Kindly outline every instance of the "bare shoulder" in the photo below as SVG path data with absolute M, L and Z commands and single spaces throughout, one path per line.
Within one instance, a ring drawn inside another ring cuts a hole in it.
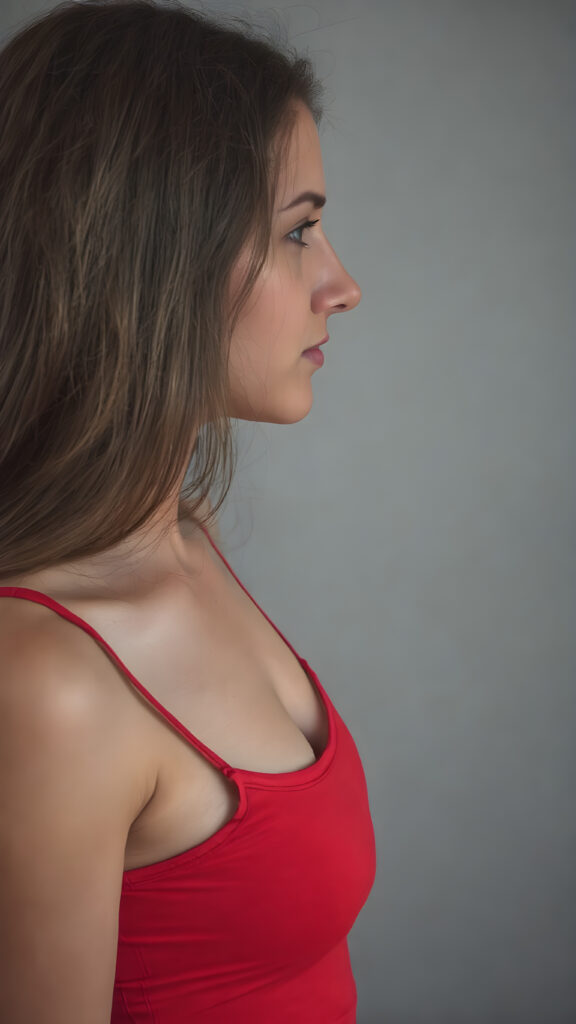
M 78 757 L 86 768 L 97 772 L 105 785 L 107 766 L 113 764 L 115 783 L 112 799 L 120 817 L 130 813 L 132 780 L 127 730 L 120 702 L 117 698 L 118 688 L 102 668 L 104 662 L 101 652 L 91 637 L 43 606 L 17 601 L 26 607 L 7 609 L 0 617 L 0 737 L 3 750 L 11 749 L 16 769 L 18 756 L 28 766 L 51 759 L 46 769 L 67 768 L 72 771 Z
M 52 719 L 55 725 L 62 714 L 66 694 L 77 696 L 76 707 L 79 712 L 83 698 L 86 711 L 94 712 L 98 706 L 98 691 L 89 663 L 81 665 L 76 638 L 72 635 L 64 637 L 60 622 L 54 612 L 44 606 L 17 598 L 12 600 L 3 599 L 0 605 L 0 704 L 6 711 L 10 707 L 14 715 L 27 712 L 31 720 L 46 718 L 46 725 Z M 89 708 L 90 702 L 97 706 Z
M 80 657 L 79 642 L 71 633 L 63 643 L 62 622 L 46 623 L 40 615 L 11 609 L 3 614 L 0 632 L 0 916 L 5 924 L 0 937 L 0 998 L 3 1020 L 103 1024 L 109 1022 L 117 947 L 117 923 L 127 835 L 133 815 L 134 785 L 125 747 L 126 732 L 121 721 L 115 721 L 92 658 Z
M 134 702 L 126 698 L 126 688 L 118 686 L 117 676 L 110 670 L 108 658 L 91 636 L 44 605 L 18 599 L 4 600 L 0 601 L 0 739 L 9 740 L 2 734 L 10 721 L 13 735 L 28 764 L 36 757 L 40 762 L 48 755 L 64 762 L 73 762 L 81 751 L 85 763 L 89 750 L 94 758 L 94 770 L 99 772 L 104 784 L 107 765 L 115 765 L 113 800 L 118 806 L 118 815 L 128 816 L 127 828 L 140 811 L 142 782 L 138 776 L 136 743 L 133 730 Z

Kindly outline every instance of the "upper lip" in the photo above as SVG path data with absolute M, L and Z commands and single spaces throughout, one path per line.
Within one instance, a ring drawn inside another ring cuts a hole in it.
M 310 348 L 318 347 L 323 344 L 327 342 L 329 340 L 329 336 L 327 333 L 324 338 L 318 342 L 317 342 L 315 346 L 311 346 Z M 308 352 L 309 349 L 304 350 Z

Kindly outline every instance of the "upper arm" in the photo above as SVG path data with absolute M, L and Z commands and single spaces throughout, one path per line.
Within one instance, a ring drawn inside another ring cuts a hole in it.
M 130 812 L 120 732 L 109 720 L 93 670 L 73 667 L 70 654 L 63 654 L 45 639 L 29 646 L 0 650 L 0 921 L 0 1019 L 20 1024 L 109 1024 L 117 953 L 118 913 Z

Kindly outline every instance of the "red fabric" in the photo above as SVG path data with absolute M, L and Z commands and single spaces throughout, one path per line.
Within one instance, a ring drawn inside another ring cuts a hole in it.
M 144 688 L 94 629 L 54 600 L 32 589 L 0 587 L 0 595 L 39 601 L 85 630 L 99 642 L 140 691 L 176 730 L 237 785 L 240 803 L 233 818 L 202 844 L 163 861 L 124 872 L 119 911 L 119 937 L 111 1024 L 356 1024 L 357 993 L 346 938 L 372 888 L 376 871 L 376 849 L 364 771 L 353 737 L 315 674 L 246 590 L 210 537 L 205 531 L 227 568 L 298 659 L 320 695 L 329 718 L 329 740 L 317 762 L 298 771 L 273 774 L 234 768 L 196 738 Z

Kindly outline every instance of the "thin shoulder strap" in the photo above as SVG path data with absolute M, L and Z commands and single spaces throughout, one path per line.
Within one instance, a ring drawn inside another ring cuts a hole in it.
M 275 630 L 300 663 L 308 664 L 290 643 L 278 627 L 266 613 L 247 589 L 235 573 L 230 565 L 215 543 L 210 534 L 204 527 L 201 527 L 213 547 L 233 577 L 265 618 Z
M 193 746 L 206 756 L 209 760 L 225 774 L 234 775 L 234 768 L 189 731 L 172 713 L 157 700 L 131 672 L 101 635 L 87 622 L 49 596 L 39 591 L 33 589 L 20 587 L 0 587 L 0 597 L 10 597 L 33 601 L 48 607 L 67 620 L 81 628 L 100 644 L 140 692 L 173 727 Z

